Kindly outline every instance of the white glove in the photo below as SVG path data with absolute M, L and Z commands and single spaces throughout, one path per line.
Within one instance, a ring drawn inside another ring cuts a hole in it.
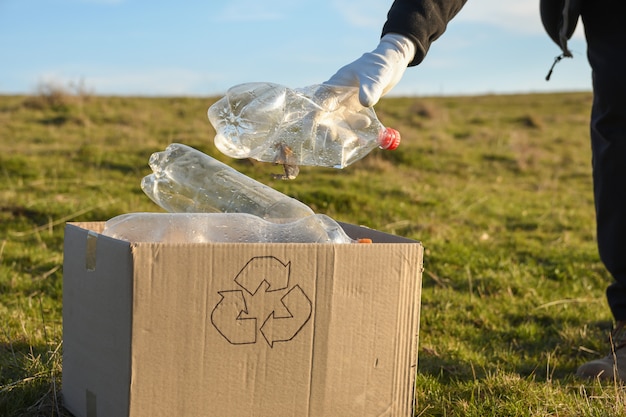
M 413 60 L 416 50 L 415 44 L 406 36 L 390 33 L 383 36 L 378 46 L 374 51 L 364 54 L 356 60 L 338 70 L 325 84 L 343 86 L 350 86 L 359 87 L 359 101 L 365 107 L 370 107 L 376 104 L 380 98 L 392 89 L 401 79 L 409 63 Z

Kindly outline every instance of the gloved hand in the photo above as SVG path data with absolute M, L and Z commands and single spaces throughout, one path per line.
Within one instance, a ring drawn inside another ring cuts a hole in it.
M 400 34 L 388 33 L 382 37 L 378 46 L 374 51 L 364 54 L 359 58 L 351 63 L 344 66 L 328 80 L 324 84 L 343 86 L 350 86 L 359 87 L 359 102 L 365 107 L 370 107 L 376 104 L 380 98 L 392 89 L 401 79 L 408 65 L 414 57 L 416 50 L 415 44 L 408 38 Z

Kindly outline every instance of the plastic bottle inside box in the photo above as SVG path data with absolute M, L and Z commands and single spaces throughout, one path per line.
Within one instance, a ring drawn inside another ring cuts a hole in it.
M 273 223 L 247 213 L 129 213 L 112 218 L 105 223 L 103 234 L 115 238 L 135 242 L 199 243 L 208 242 L 255 243 L 261 242 L 270 243 L 370 243 L 368 239 L 357 240 L 350 238 L 336 221 L 324 214 L 315 214 L 287 223 Z
M 251 178 L 206 154 L 186 145 L 175 143 L 168 146 L 165 151 L 153 153 L 148 163 L 154 172 L 142 179 L 141 188 L 154 202 L 168 212 L 179 213 L 201 212 L 242 213 L 252 214 L 266 220 L 278 223 L 287 222 L 314 214 L 313 210 L 303 203 Z

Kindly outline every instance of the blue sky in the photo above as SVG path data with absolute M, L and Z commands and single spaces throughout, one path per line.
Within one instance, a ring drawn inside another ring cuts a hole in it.
M 174 95 L 197 96 L 220 95 L 231 86 L 250 81 L 269 81 L 292 87 L 298 87 L 324 82 L 339 68 L 376 47 L 391 0 L 187 0 L 179 2 L 155 0 L 0 0 L 0 94 L 33 93 L 41 83 L 55 83 L 67 86 L 80 83 L 96 94 L 166 96 Z M 562 91 L 587 91 L 591 89 L 591 77 L 585 53 L 586 46 L 580 24 L 570 44 L 575 56 L 558 64 L 551 80 L 546 83 L 545 76 L 559 50 L 546 35 L 540 21 L 537 0 L 469 0 L 466 6 L 449 25 L 445 34 L 433 44 L 425 61 L 417 67 L 409 68 L 401 82 L 389 94 L 414 96 Z

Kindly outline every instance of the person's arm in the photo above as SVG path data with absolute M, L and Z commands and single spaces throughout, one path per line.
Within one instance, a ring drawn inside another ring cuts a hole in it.
M 459 12 L 467 0 L 395 0 L 388 13 L 387 20 L 383 27 L 382 34 L 383 36 L 389 33 L 397 33 L 409 38 L 416 46 L 415 55 L 408 65 L 413 66 L 421 63 L 428 51 L 431 44 L 444 33 L 450 20 Z
M 378 47 L 371 52 L 366 53 L 356 60 L 342 68 L 329 79 L 325 84 L 359 87 L 359 100 L 363 106 L 370 107 L 377 103 L 380 98 L 394 87 L 401 79 L 407 67 L 417 65 L 424 59 L 431 43 L 443 34 L 449 22 L 465 4 L 466 0 L 395 0 L 388 13 L 386 22 L 383 27 L 382 36 Z

